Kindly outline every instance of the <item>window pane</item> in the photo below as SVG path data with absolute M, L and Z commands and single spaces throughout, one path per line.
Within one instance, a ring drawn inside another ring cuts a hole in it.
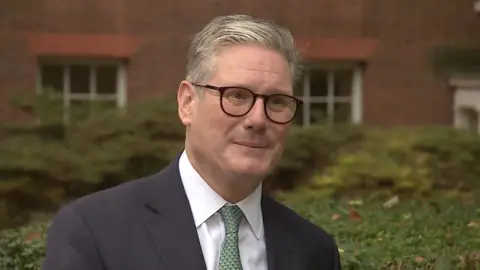
M 313 96 L 319 96 L 326 97 L 328 93 L 328 71 L 324 70 L 311 70 L 310 73 L 310 95 Z
M 352 92 L 353 72 L 352 70 L 336 70 L 334 74 L 334 96 L 339 97 L 347 97 L 351 96 Z
M 98 66 L 96 69 L 96 87 L 97 93 L 109 94 L 113 94 L 117 92 L 116 90 L 117 88 L 117 67 L 115 66 Z
M 310 108 L 310 123 L 313 124 L 318 124 L 326 122 L 328 120 L 327 115 L 327 103 L 311 103 Z
M 350 102 L 338 102 L 334 104 L 334 119 L 335 123 L 350 123 L 351 121 L 351 112 L 352 107 Z
M 63 66 L 57 65 L 43 65 L 41 68 L 41 76 L 42 90 L 48 91 L 63 92 Z
M 90 92 L 89 85 L 90 71 L 90 67 L 85 65 L 74 65 L 70 66 L 70 92 L 73 93 L 88 93 Z

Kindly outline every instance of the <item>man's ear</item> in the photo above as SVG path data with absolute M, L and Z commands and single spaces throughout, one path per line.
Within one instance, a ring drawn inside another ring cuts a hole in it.
M 179 86 L 177 96 L 178 109 L 179 117 L 182 122 L 185 126 L 189 126 L 191 123 L 193 115 L 195 102 L 196 102 L 196 97 L 195 88 L 192 84 L 187 81 L 182 81 Z

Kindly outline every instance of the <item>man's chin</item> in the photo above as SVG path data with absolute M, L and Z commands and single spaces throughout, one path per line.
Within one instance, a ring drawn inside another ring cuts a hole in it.
M 233 171 L 240 175 L 242 175 L 254 177 L 262 177 L 266 176 L 269 172 L 271 167 L 269 163 L 264 160 L 258 159 L 253 159 L 249 158 L 251 159 L 246 159 L 240 160 L 236 162 L 232 165 L 231 163 Z

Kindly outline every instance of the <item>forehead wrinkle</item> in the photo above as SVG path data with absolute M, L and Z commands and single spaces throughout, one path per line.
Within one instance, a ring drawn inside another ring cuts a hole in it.
M 257 71 L 271 73 L 281 75 L 281 72 L 277 71 L 276 70 L 271 68 L 269 69 L 263 69 L 255 68 L 251 67 L 253 68 L 239 68 L 242 69 L 249 71 Z M 269 65 L 263 65 L 261 66 L 268 67 L 269 67 Z

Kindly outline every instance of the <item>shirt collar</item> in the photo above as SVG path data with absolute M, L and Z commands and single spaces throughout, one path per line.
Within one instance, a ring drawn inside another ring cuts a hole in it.
M 221 208 L 226 204 L 230 204 L 212 189 L 203 179 L 192 166 L 185 151 L 181 155 L 179 162 L 179 168 L 180 174 L 186 194 L 190 204 L 194 219 L 195 225 L 197 228 L 207 220 Z M 251 228 L 257 239 L 260 239 L 263 226 L 263 219 L 260 205 L 262 189 L 261 183 L 255 191 L 243 200 L 236 204 L 243 212 Z

